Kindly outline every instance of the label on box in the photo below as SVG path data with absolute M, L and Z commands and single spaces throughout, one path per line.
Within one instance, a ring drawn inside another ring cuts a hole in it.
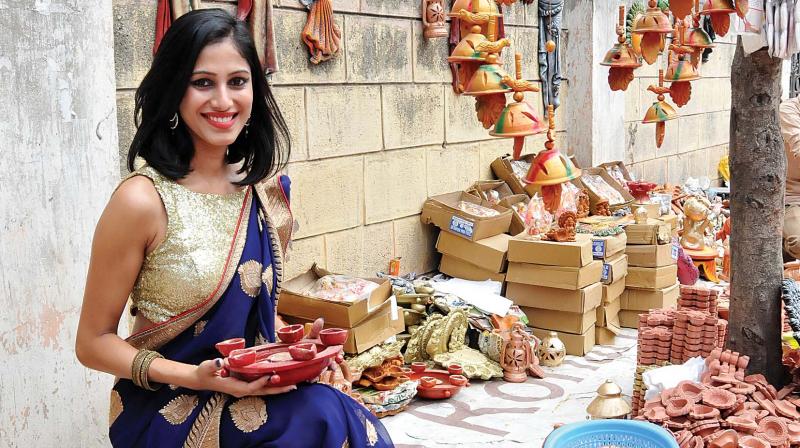
M 592 253 L 594 258 L 604 258 L 605 254 L 605 246 L 606 240 L 592 240 Z
M 671 258 L 674 260 L 678 260 L 679 254 L 679 248 L 678 244 L 673 243 L 672 245 L 671 252 Z
M 606 263 L 603 264 L 602 272 L 601 281 L 605 282 L 609 280 L 609 277 L 611 273 L 611 265 Z
M 458 216 L 452 216 L 449 227 L 452 232 L 471 238 L 473 234 L 474 230 L 474 222 L 465 219 Z
M 391 320 L 396 320 L 399 318 L 398 313 L 398 307 L 395 294 L 390 297 L 391 311 L 390 310 L 391 315 Z

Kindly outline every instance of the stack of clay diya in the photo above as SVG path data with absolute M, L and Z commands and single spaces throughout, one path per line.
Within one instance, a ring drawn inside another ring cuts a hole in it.
M 727 350 L 715 349 L 705 361 L 707 370 L 700 383 L 689 381 L 680 382 L 676 387 L 662 391 L 660 395 L 646 402 L 640 414 L 634 418 L 662 425 L 671 430 L 681 448 L 701 448 L 705 447 L 726 448 L 748 447 L 753 448 L 786 447 L 800 445 L 800 414 L 797 409 L 800 400 L 789 396 L 794 387 L 784 389 L 779 392 L 767 382 L 762 374 L 744 376 L 749 358 Z
M 680 285 L 680 296 L 678 304 L 679 309 L 703 311 L 708 313 L 713 316 L 718 316 L 718 303 L 719 291 L 701 287 Z
M 355 384 L 361 387 L 370 387 L 379 391 L 386 391 L 393 390 L 401 384 L 410 380 L 409 374 L 410 370 L 403 367 L 403 358 L 401 354 L 399 356 L 388 358 L 381 365 L 368 368 L 364 370 L 360 378 Z
M 698 356 L 707 357 L 716 348 L 721 346 L 721 342 L 724 343 L 724 328 L 718 326 L 720 319 L 705 312 L 689 310 L 679 310 L 674 313 L 675 319 L 673 330 L 674 335 L 670 361 L 675 364 L 684 363 L 689 359 Z M 722 340 L 720 340 L 720 331 L 723 332 Z
M 634 379 L 632 399 L 631 405 L 632 413 L 635 416 L 639 414 L 639 410 L 642 409 L 645 403 L 645 395 L 646 387 L 643 380 L 643 376 L 644 372 L 669 364 L 665 362 L 659 364 L 646 366 L 638 365 L 635 372 Z

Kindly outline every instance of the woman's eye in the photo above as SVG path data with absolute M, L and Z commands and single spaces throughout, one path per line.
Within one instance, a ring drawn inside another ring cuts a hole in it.
M 247 84 L 249 80 L 246 78 L 241 77 L 237 77 L 230 80 L 230 84 L 235 87 L 242 87 Z
M 191 83 L 194 87 L 201 88 L 209 87 L 213 85 L 212 81 L 206 78 L 200 78 L 202 79 L 197 79 L 192 81 Z

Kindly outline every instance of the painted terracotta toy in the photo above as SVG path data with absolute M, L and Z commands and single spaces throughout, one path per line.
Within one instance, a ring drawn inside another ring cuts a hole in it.
M 697 199 L 693 197 L 685 201 L 683 211 L 685 216 L 684 220 L 683 231 L 680 241 L 681 246 L 692 251 L 701 251 L 706 248 L 705 239 L 705 232 L 710 228 L 709 217 L 709 209 Z
M 421 5 L 423 28 L 423 36 L 427 39 L 446 37 L 450 34 L 445 20 L 446 16 L 444 0 L 423 0 Z

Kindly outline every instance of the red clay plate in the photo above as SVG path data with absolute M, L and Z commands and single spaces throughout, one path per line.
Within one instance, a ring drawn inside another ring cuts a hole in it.
M 241 367 L 229 366 L 231 376 L 247 381 L 253 381 L 266 375 L 278 376 L 270 382 L 270 386 L 278 387 L 292 385 L 316 378 L 342 350 L 342 346 L 326 346 L 318 344 L 318 352 L 312 360 L 300 361 L 291 360 L 275 362 L 266 359 L 277 353 L 287 352 L 289 344 L 269 344 L 253 347 L 257 354 L 255 363 Z

